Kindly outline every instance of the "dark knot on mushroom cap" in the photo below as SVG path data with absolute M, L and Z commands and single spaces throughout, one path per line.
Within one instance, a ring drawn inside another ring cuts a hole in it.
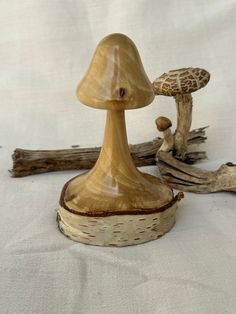
M 147 76 L 144 69 L 137 49 L 131 39 L 124 35 L 116 33 L 118 34 L 112 34 L 106 37 L 98 44 L 87 72 L 77 88 L 77 95 L 79 99 L 83 104 L 97 108 L 104 109 L 120 110 L 123 109 L 132 109 L 146 106 L 151 103 L 154 98 L 154 94 L 152 85 Z
M 122 98 L 125 96 L 125 89 L 121 87 L 120 89 L 119 87 L 119 97 Z
M 166 131 L 166 130 L 172 126 L 172 124 L 171 120 L 166 117 L 162 116 L 158 117 L 155 121 L 157 128 L 160 132 Z
M 202 88 L 209 82 L 210 78 L 210 73 L 204 69 L 198 68 L 180 68 L 182 69 L 172 70 L 163 74 L 153 82 L 154 93 L 157 95 L 174 96 L 181 94 L 186 94 L 194 92 Z

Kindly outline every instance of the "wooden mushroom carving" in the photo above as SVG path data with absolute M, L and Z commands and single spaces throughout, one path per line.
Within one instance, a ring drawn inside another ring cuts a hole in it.
M 129 151 L 126 132 L 125 119 L 125 114 L 124 110 L 140 108 L 149 105 L 154 97 L 153 88 L 145 72 L 138 52 L 133 42 L 123 34 L 111 34 L 103 39 L 98 45 L 88 70 L 77 89 L 77 96 L 83 104 L 93 107 L 107 110 L 107 117 L 103 145 L 98 159 L 95 165 L 90 171 L 76 177 L 66 183 L 61 194 L 58 221 L 60 230 L 71 239 L 88 244 L 106 246 L 123 246 L 137 244 L 156 239 L 171 229 L 175 221 L 175 213 L 177 206 L 177 201 L 183 197 L 181 193 L 174 197 L 171 189 L 158 178 L 141 172 L 135 167 Z
M 177 129 L 175 135 L 175 146 L 176 156 L 181 159 L 184 159 L 187 151 L 187 137 L 191 126 L 192 120 L 192 98 L 191 93 L 196 91 L 199 89 L 204 87 L 208 82 L 210 78 L 210 73 L 204 69 L 198 68 L 181 68 L 183 69 L 172 70 L 167 73 L 163 74 L 153 82 L 153 86 L 155 94 L 157 95 L 174 96 L 177 108 Z
M 173 136 L 171 132 L 171 128 L 172 124 L 170 120 L 166 117 L 160 116 L 155 121 L 157 128 L 160 132 L 163 132 L 163 142 L 160 148 L 159 147 L 159 151 L 163 151 L 168 152 L 174 149 L 174 140 Z

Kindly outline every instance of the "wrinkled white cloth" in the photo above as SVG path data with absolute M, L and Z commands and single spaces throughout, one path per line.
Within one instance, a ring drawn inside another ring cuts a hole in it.
M 236 194 L 222 193 L 211 195 L 196 195 L 187 193 L 179 208 L 175 227 L 161 239 L 137 246 L 122 248 L 107 248 L 88 246 L 70 241 L 57 230 L 56 212 L 60 191 L 65 182 L 79 172 L 75 171 L 45 174 L 17 179 L 11 178 L 7 170 L 11 168 L 11 155 L 14 148 L 45 149 L 68 148 L 72 145 L 91 146 L 101 145 L 106 112 L 81 105 L 75 97 L 75 88 L 86 70 L 98 41 L 111 32 L 121 32 L 127 34 L 137 45 L 146 71 L 151 81 L 167 70 L 192 66 L 205 68 L 211 72 L 211 80 L 207 86 L 194 94 L 193 127 L 209 125 L 207 144 L 200 149 L 206 149 L 209 159 L 199 166 L 214 170 L 223 162 L 236 161 L 236 87 L 236 4 L 235 0 L 155 0 L 101 0 L 97 1 L 87 0 L 9 0 L 0 2 L 0 189 L 1 200 L 0 205 L 0 313 L 19 314 L 130 314 L 211 314 L 236 313 Z M 150 140 L 158 135 L 153 121 L 159 115 L 167 115 L 176 125 L 176 110 L 173 98 L 159 96 L 150 106 L 137 110 L 129 110 L 126 115 L 129 143 L 135 143 Z M 149 172 L 155 174 L 155 168 L 147 168 Z

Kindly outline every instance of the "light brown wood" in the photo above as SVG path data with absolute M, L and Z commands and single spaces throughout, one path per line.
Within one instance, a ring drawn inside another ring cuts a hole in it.
M 177 108 L 177 130 L 176 128 L 174 143 L 175 141 L 175 154 L 179 159 L 184 160 L 187 152 L 187 138 L 189 131 L 191 127 L 192 119 L 192 98 L 191 93 L 196 91 L 202 88 L 209 82 L 210 78 L 210 73 L 204 69 L 198 68 L 181 68 L 183 69 L 172 70 L 167 73 L 163 74 L 153 82 L 153 88 L 156 95 L 174 96 Z
M 173 194 L 167 185 L 163 185 L 160 179 L 146 174 L 143 174 L 135 168 L 128 147 L 124 116 L 124 111 L 114 111 L 112 110 L 107 112 L 107 119 L 103 145 L 99 158 L 92 170 L 85 174 L 79 176 L 71 181 L 65 192 L 64 199 L 65 205 L 74 211 L 85 212 L 102 212 L 107 211 L 111 212 L 133 210 L 136 211 L 140 209 L 158 208 L 166 204 L 172 200 Z
M 101 109 L 115 110 L 132 109 L 143 107 L 149 105 L 155 97 L 152 85 L 147 76 L 144 69 L 137 49 L 133 42 L 126 36 L 122 34 L 112 34 L 112 35 L 105 37 L 98 45 L 87 72 L 77 88 L 77 95 L 80 101 L 86 105 Z
M 192 121 L 192 98 L 191 94 L 185 94 L 183 95 L 176 95 L 175 97 L 177 112 L 177 127 L 174 138 L 174 146 L 176 153 L 176 155 L 180 158 L 184 160 L 187 152 L 187 135 L 191 127 Z
M 100 245 L 114 245 L 121 246 L 145 242 L 158 237 L 169 230 L 173 225 L 173 216 L 176 209 L 176 203 L 181 197 L 175 198 L 171 189 L 158 178 L 150 175 L 141 173 L 134 165 L 129 150 L 126 132 L 124 110 L 138 108 L 148 105 L 154 98 L 152 86 L 144 70 L 136 47 L 129 38 L 121 34 L 113 34 L 108 36 L 99 43 L 87 73 L 78 86 L 77 93 L 79 100 L 86 105 L 102 109 L 107 109 L 107 117 L 103 145 L 98 159 L 94 167 L 88 172 L 78 176 L 66 183 L 62 191 L 58 215 L 59 227 L 62 232 L 71 238 L 81 242 L 88 243 L 86 235 L 90 235 L 89 244 Z M 160 225 L 154 234 L 143 229 L 150 227 L 150 221 L 144 217 L 145 222 L 138 238 L 132 236 L 127 243 L 125 233 L 117 235 L 112 227 L 117 218 L 110 220 L 110 216 L 123 215 L 122 222 L 125 226 L 124 230 L 133 230 L 139 226 L 132 220 L 133 215 L 142 215 L 159 214 L 163 213 L 164 217 L 156 217 L 168 227 L 164 228 Z M 106 236 L 101 236 L 104 232 L 90 224 L 89 217 L 100 217 L 102 224 L 107 227 Z M 81 222 L 77 220 L 77 216 L 83 216 L 85 220 L 86 232 L 81 228 Z M 173 207 L 173 211 L 165 216 L 164 212 Z
M 160 132 L 163 132 L 163 142 L 160 148 L 159 147 L 159 151 L 164 151 L 168 152 L 173 150 L 174 148 L 174 138 L 172 134 L 171 129 L 172 124 L 170 120 L 168 118 L 161 116 L 155 120 L 157 128 Z

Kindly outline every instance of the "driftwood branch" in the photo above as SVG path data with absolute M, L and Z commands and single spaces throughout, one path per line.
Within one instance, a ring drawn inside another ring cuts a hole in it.
M 88 169 L 92 168 L 97 160 L 101 147 L 97 147 L 93 148 L 64 149 L 60 150 L 28 150 L 17 148 L 12 155 L 13 163 L 13 169 L 10 171 L 13 177 L 21 177 L 36 174 L 55 171 L 79 169 Z M 163 141 L 160 137 L 151 141 L 129 146 L 132 157 L 136 166 L 139 167 L 152 165 L 156 165 L 155 156 Z M 188 146 L 205 142 L 206 138 L 205 133 L 206 126 L 202 128 L 196 129 L 190 132 L 188 138 Z M 206 152 L 189 152 L 187 155 L 186 162 L 190 163 L 194 163 L 199 160 L 206 158 Z
M 186 164 L 174 158 L 171 153 L 159 151 L 157 155 L 157 164 L 162 177 L 171 187 L 181 191 L 199 193 L 208 193 L 224 191 L 236 192 L 236 165 L 232 163 L 227 163 L 222 165 L 215 171 L 210 171 L 194 167 Z

